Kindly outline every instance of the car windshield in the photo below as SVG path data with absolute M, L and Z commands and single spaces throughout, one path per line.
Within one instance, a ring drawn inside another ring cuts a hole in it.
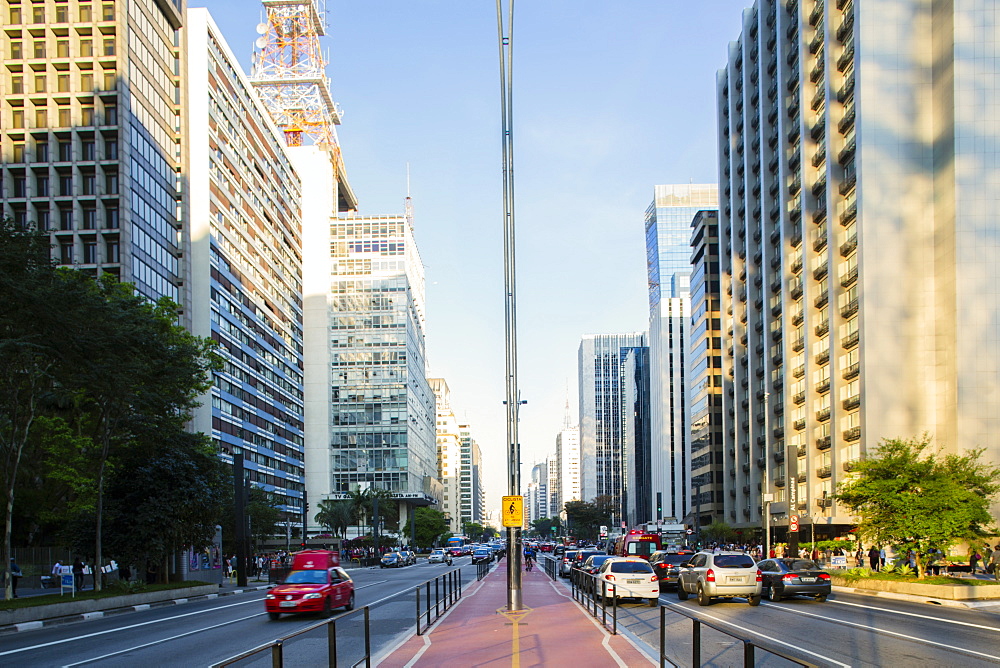
M 663 556 L 661 562 L 673 565 L 678 565 L 690 559 L 690 555 L 671 554 L 667 554 Z
M 784 559 L 780 562 L 789 570 L 795 571 L 804 570 L 817 570 L 819 567 L 811 560 L 804 560 L 798 559 L 794 560 L 790 559 Z
M 577 553 L 576 551 L 566 551 L 564 555 L 564 558 L 571 560 L 575 558 Z
M 286 584 L 327 584 L 327 572 L 324 570 L 300 570 L 290 572 L 284 582 Z
M 594 566 L 598 566 L 611 557 L 611 555 L 598 555 L 592 557 L 588 559 L 589 563 Z
M 714 566 L 722 568 L 751 568 L 755 566 L 753 559 L 747 555 L 739 554 L 741 555 L 715 555 L 714 560 Z
M 615 562 L 611 564 L 610 570 L 614 573 L 652 573 L 652 568 L 647 562 L 629 561 L 624 562 Z

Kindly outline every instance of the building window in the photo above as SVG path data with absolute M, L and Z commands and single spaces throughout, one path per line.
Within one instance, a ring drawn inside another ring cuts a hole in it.
M 80 55 L 84 57 L 91 57 L 94 55 L 93 44 L 93 39 L 81 39 L 80 44 Z
M 94 107 L 85 106 L 81 108 L 81 124 L 85 126 L 89 126 L 94 125 Z
M 37 212 L 37 216 L 38 228 L 41 230 L 48 231 L 52 230 L 50 213 L 48 209 L 39 209 Z
M 43 128 L 47 127 L 47 109 L 44 107 L 38 107 L 35 111 L 35 127 L 39 128 Z
M 59 216 L 60 220 L 59 229 L 63 231 L 71 231 L 73 228 L 73 212 L 71 208 L 61 208 L 59 211 Z
M 83 140 L 81 144 L 82 150 L 82 159 L 88 161 L 96 160 L 96 145 L 95 140 L 89 139 L 87 140 Z
M 87 230 L 94 230 L 97 226 L 96 222 L 97 220 L 97 215 L 96 208 L 84 208 L 82 211 L 83 216 L 82 221 L 82 229 Z
M 79 8 L 79 22 L 92 22 L 92 10 L 90 5 L 81 5 Z
M 27 196 L 26 189 L 26 177 L 18 175 L 13 177 L 13 196 L 16 198 L 23 198 Z
M 34 80 L 35 82 L 35 93 L 42 93 L 46 92 L 46 76 L 43 74 L 39 75 L 36 75 Z
M 34 6 L 32 10 L 32 22 L 36 24 L 45 23 L 45 10 L 44 6 Z
M 103 77 L 104 81 L 104 90 L 111 91 L 117 89 L 117 74 L 113 71 L 111 72 L 106 72 Z
M 94 90 L 94 76 L 92 72 L 83 72 L 80 76 L 81 87 L 81 91 L 86 92 L 90 92 Z
M 49 146 L 47 142 L 43 141 L 37 141 L 35 147 L 36 162 L 47 162 L 49 159 Z
M 24 94 L 23 75 L 16 75 L 11 77 L 11 92 L 14 94 Z
M 118 145 L 117 140 L 111 139 L 107 139 L 105 142 L 105 160 L 114 160 L 118 159 Z
M 59 175 L 59 196 L 72 196 L 73 182 L 72 175 Z
M 36 183 L 35 194 L 39 197 L 49 197 L 49 179 L 47 175 L 36 175 Z
M 37 40 L 33 42 L 33 58 L 46 58 L 46 45 L 44 40 Z
M 110 263 L 117 263 L 120 261 L 119 256 L 119 242 L 116 240 L 108 240 L 106 243 L 106 261 Z
M 10 41 L 10 55 L 11 59 L 23 59 L 23 43 L 20 41 Z
M 105 38 L 103 42 L 103 56 L 115 56 L 115 38 Z
M 24 162 L 25 150 L 24 143 L 13 144 L 13 155 L 12 153 L 13 162 L 18 163 Z
M 96 175 L 92 173 L 83 174 L 83 195 L 96 195 Z M 93 229 L 92 227 L 87 229 Z
M 96 241 L 85 241 L 83 245 L 83 263 L 88 264 L 97 264 L 97 245 Z
M 114 3 L 106 3 L 102 5 L 102 20 L 107 21 L 113 21 L 115 18 Z
M 71 109 L 65 107 L 59 109 L 58 113 L 58 117 L 59 127 L 70 127 L 72 124 Z
M 60 243 L 60 264 L 73 264 L 73 246 L 71 242 Z
M 56 44 L 57 48 L 56 55 L 59 58 L 68 58 L 70 54 L 69 53 L 69 40 L 57 40 Z
M 116 125 L 118 122 L 117 105 L 113 104 L 106 104 L 105 107 L 105 125 Z
M 58 74 L 57 77 L 57 92 L 70 92 L 70 75 L 66 74 Z
M 58 143 L 58 161 L 72 161 L 72 143 L 68 140 L 60 140 Z
M 106 174 L 106 185 L 105 190 L 106 194 L 118 194 L 118 177 L 117 173 Z
M 11 7 L 9 14 L 9 23 L 17 25 L 21 23 L 21 9 Z
M 66 4 L 56 5 L 55 23 L 68 23 L 68 8 Z
M 16 109 L 12 111 L 12 127 L 16 129 L 24 129 L 24 111 L 20 109 Z

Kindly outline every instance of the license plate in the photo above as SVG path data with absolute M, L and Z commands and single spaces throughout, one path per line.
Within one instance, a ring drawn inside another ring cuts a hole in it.
M 737 584 L 744 583 L 744 578 L 739 576 L 735 577 L 727 577 L 727 583 L 733 584 Z
M 641 584 L 643 580 L 637 579 L 627 579 L 626 582 L 628 584 Z
M 816 581 L 818 579 L 815 577 L 800 577 L 799 579 L 803 582 L 812 583 Z
M 297 602 L 293 600 L 291 601 L 282 601 L 279 603 L 279 607 L 287 608 L 292 607 L 296 607 L 297 603 Z

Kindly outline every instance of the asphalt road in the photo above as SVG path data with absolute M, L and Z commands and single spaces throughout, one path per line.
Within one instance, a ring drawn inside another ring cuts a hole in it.
M 0 643 L 0 665 L 35 666 L 115 666 L 130 667 L 207 666 L 323 621 L 318 615 L 287 615 L 276 621 L 269 620 L 264 610 L 264 590 L 57 626 L 5 636 Z M 476 569 L 466 557 L 455 560 L 452 567 L 422 561 L 415 566 L 387 569 L 354 569 L 349 571 L 355 583 L 356 607 L 370 606 L 371 654 L 377 656 L 408 636 L 415 622 L 416 609 L 413 588 L 418 584 L 459 567 L 465 587 L 476 579 Z M 293 639 L 284 645 L 285 666 L 306 666 L 327 665 L 327 631 L 321 628 Z M 337 625 L 339 665 L 351 665 L 364 655 L 364 613 L 356 611 Z M 270 666 L 270 654 L 262 653 L 238 666 Z M 333 618 L 345 617 L 339 611 Z
M 1000 662 L 1000 606 L 975 609 L 957 608 L 851 594 L 835 593 L 823 604 L 810 598 L 794 598 L 775 603 L 764 600 L 759 607 L 750 607 L 745 599 L 718 599 L 708 607 L 700 607 L 695 599 L 681 602 L 673 592 L 664 592 L 659 599 L 665 611 L 666 657 L 677 666 L 692 666 L 692 620 L 673 611 L 679 609 L 706 622 L 822 666 L 847 667 L 997 666 Z M 733 638 L 706 626 L 701 626 L 701 666 L 731 666 L 743 664 L 743 644 Z M 642 604 L 626 603 L 618 609 L 618 624 L 639 637 L 656 651 L 659 646 L 660 611 Z M 755 653 L 755 666 L 785 666 L 794 664 L 758 648 Z

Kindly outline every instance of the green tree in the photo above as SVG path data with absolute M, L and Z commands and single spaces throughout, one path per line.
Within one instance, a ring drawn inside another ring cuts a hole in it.
M 420 548 L 430 548 L 448 532 L 448 523 L 443 513 L 431 508 L 419 507 L 414 510 L 415 516 L 416 543 Z
M 721 521 L 717 521 L 704 527 L 700 531 L 702 540 L 709 542 L 722 543 L 728 543 L 732 542 L 736 535 L 734 529 L 727 523 Z
M 325 499 L 319 502 L 319 509 L 315 517 L 316 521 L 321 525 L 329 529 L 332 534 L 342 538 L 346 538 L 348 527 L 356 521 L 350 501 Z
M 840 485 L 835 498 L 859 518 L 858 531 L 862 538 L 876 545 L 892 545 L 904 551 L 914 550 L 919 578 L 924 576 L 927 552 L 932 549 L 946 551 L 957 539 L 978 540 L 990 534 L 992 518 L 989 513 L 990 500 L 1000 489 L 1000 468 L 981 461 L 982 449 L 942 456 L 928 451 L 931 441 L 925 436 L 918 439 L 902 440 L 898 439 L 882 440 L 871 457 L 857 464 L 853 478 Z
M 541 537 L 547 537 L 551 535 L 552 531 L 552 527 L 558 525 L 558 518 L 539 518 L 541 519 L 532 520 L 531 524 L 532 524 L 533 531 Z
M 567 514 L 567 520 L 570 532 L 578 538 L 593 540 L 598 538 L 600 526 L 611 526 L 611 514 L 614 503 L 610 496 L 595 497 L 593 502 L 575 501 L 565 502 L 564 507 Z

